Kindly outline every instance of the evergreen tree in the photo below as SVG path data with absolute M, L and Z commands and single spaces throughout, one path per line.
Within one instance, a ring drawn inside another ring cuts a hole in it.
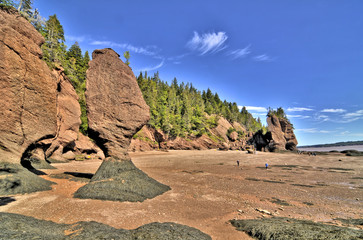
M 144 73 L 140 72 L 137 81 L 145 99 L 150 108 L 150 118 L 149 125 L 163 131 L 169 135 L 175 137 L 199 136 L 207 133 L 208 129 L 216 127 L 218 122 L 219 116 L 221 116 L 232 122 L 236 121 L 245 126 L 250 131 L 256 131 L 264 128 L 260 120 L 256 119 L 243 107 L 240 113 L 237 103 L 233 103 L 225 101 L 221 101 L 217 93 L 213 94 L 211 90 L 200 92 L 191 84 L 186 84 L 182 82 L 180 85 L 175 77 L 170 85 L 160 80 L 158 72 L 154 74 L 153 78 L 147 77 L 147 72 Z
M 124 54 L 125 60 L 126 58 L 125 65 L 126 63 L 129 67 L 130 62 L 129 64 L 130 55 L 129 51 L 125 51 Z
M 14 7 L 15 5 L 14 1 L 10 0 L 0 0 L 0 5 L 3 5 L 9 7 Z
M 19 3 L 17 10 L 22 13 L 24 13 L 26 17 L 28 17 L 32 15 L 32 0 L 20 0 Z
M 63 65 L 66 49 L 64 42 L 65 41 L 63 28 L 58 19 L 56 15 L 52 15 L 46 22 L 44 32 L 45 42 L 42 46 L 44 60 L 47 62 L 50 67 L 57 65 Z
M 87 51 L 86 51 L 83 58 L 83 66 L 88 69 L 88 64 L 90 60 L 89 52 Z

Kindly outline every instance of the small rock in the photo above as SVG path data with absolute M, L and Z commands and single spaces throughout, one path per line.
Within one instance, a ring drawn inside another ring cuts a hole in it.
M 272 215 L 269 211 L 262 209 L 256 208 L 255 210 L 264 214 Z

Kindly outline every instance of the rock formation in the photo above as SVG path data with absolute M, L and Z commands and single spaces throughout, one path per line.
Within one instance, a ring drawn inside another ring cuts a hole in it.
M 103 151 L 87 137 L 80 133 L 79 129 L 81 122 L 80 118 L 81 114 L 81 109 L 78 100 L 78 96 L 70 81 L 62 69 L 55 69 L 52 73 L 56 76 L 57 82 L 57 128 L 56 135 L 53 139 L 49 139 L 42 141 L 43 145 L 50 145 L 46 150 L 45 155 L 48 161 L 53 162 L 62 162 L 75 159 L 76 155 L 87 154 L 93 154 L 97 157 L 103 159 Z
M 264 135 L 262 131 L 257 131 L 249 141 L 249 143 L 255 146 L 257 150 L 262 151 L 271 151 L 271 152 L 288 150 L 293 151 L 297 149 L 296 147 L 298 143 L 294 133 L 292 124 L 288 120 L 284 118 L 279 118 L 273 115 L 267 118 L 268 128 L 268 132 Z
M 152 198 L 170 189 L 169 187 L 159 183 L 148 176 L 134 166 L 127 152 L 132 138 L 136 132 L 142 128 L 149 119 L 149 108 L 146 104 L 143 98 L 135 77 L 131 69 L 121 61 L 118 54 L 111 49 L 104 49 L 102 50 L 95 50 L 92 55 L 93 59 L 89 64 L 89 68 L 87 74 L 86 96 L 89 128 L 89 134 L 104 151 L 106 158 L 91 180 L 91 182 L 78 190 L 74 196 L 80 198 L 90 198 L 108 200 L 131 201 L 142 201 L 148 198 Z
M 129 230 L 125 229 L 118 229 L 105 224 L 93 221 L 89 222 L 83 221 L 70 224 L 55 223 L 51 221 L 41 220 L 31 217 L 12 213 L 0 212 L 0 239 L 41 239 L 64 240 L 87 239 L 91 240 L 98 239 L 136 239 L 146 239 L 169 240 L 173 239 L 194 240 L 211 240 L 211 237 L 197 229 L 180 224 L 169 222 L 162 223 L 156 222 L 146 224 L 134 229 Z
M 271 151 L 288 150 L 292 150 L 290 151 L 296 150 L 296 147 L 298 143 L 294 133 L 292 125 L 288 120 L 283 118 L 279 118 L 275 116 L 269 116 L 267 119 L 268 127 L 268 131 L 271 132 L 271 140 L 268 145 L 268 147 Z
M 78 102 L 78 97 L 71 83 L 64 73 L 62 69 L 57 69 L 52 71 L 57 78 L 57 91 L 58 89 L 57 98 L 57 130 L 55 138 L 52 141 L 50 147 L 46 151 L 46 157 L 49 159 L 53 159 L 57 161 L 65 161 L 61 154 L 65 153 L 65 148 L 67 145 L 74 144 L 75 140 L 77 140 L 78 136 L 79 129 L 81 122 L 80 118 L 81 112 L 80 106 Z
M 42 179 L 20 166 L 22 155 L 37 142 L 50 136 L 54 136 L 56 131 L 56 118 L 57 114 L 56 101 L 56 81 L 45 62 L 41 59 L 42 53 L 40 46 L 44 41 L 43 37 L 33 27 L 27 20 L 22 17 L 14 10 L 6 10 L 0 9 L 0 113 L 0 174 L 4 175 L 0 180 L 0 194 L 10 194 L 37 191 L 49 189 L 50 182 Z

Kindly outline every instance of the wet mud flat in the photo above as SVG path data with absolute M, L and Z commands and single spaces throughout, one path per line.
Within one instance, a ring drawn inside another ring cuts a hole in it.
M 252 239 L 250 229 L 258 229 L 262 226 L 279 226 L 296 221 L 308 221 L 313 223 L 341 227 L 358 233 L 350 239 L 359 239 L 362 230 L 363 170 L 363 156 L 351 157 L 341 154 L 332 154 L 313 156 L 301 155 L 290 153 L 265 153 L 249 154 L 239 151 L 179 151 L 130 153 L 131 157 L 135 165 L 151 177 L 164 184 L 170 186 L 171 190 L 157 197 L 140 202 L 123 202 L 73 198 L 73 194 L 88 182 L 102 162 L 96 160 L 51 164 L 58 169 L 43 169 L 46 174 L 41 177 L 54 183 L 51 190 L 23 195 L 19 194 L 0 198 L 0 212 L 19 214 L 43 221 L 50 221 L 63 226 L 66 230 L 82 222 L 97 222 L 117 231 L 123 230 L 132 232 L 145 225 L 157 222 L 161 224 L 172 222 L 195 229 L 214 239 Z M 237 226 L 242 221 L 248 221 L 248 227 L 242 228 Z M 238 168 L 236 160 L 241 161 Z M 265 169 L 265 162 L 270 166 Z M 281 231 L 276 227 L 276 234 Z

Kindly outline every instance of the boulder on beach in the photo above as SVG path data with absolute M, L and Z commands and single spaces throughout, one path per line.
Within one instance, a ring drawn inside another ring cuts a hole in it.
M 86 94 L 88 118 L 89 130 L 89 135 L 103 151 L 105 155 L 105 159 L 89 183 L 81 188 L 73 195 L 78 198 L 87 198 L 107 200 L 128 201 L 143 201 L 161 194 L 170 189 L 169 187 L 158 182 L 148 176 L 143 172 L 135 167 L 130 158 L 127 151 L 129 147 L 131 140 L 135 133 L 141 129 L 149 120 L 149 108 L 145 102 L 134 75 L 130 67 L 123 63 L 118 54 L 113 49 L 104 49 L 100 50 L 95 50 L 92 55 L 93 59 L 89 64 L 89 68 L 87 72 Z

